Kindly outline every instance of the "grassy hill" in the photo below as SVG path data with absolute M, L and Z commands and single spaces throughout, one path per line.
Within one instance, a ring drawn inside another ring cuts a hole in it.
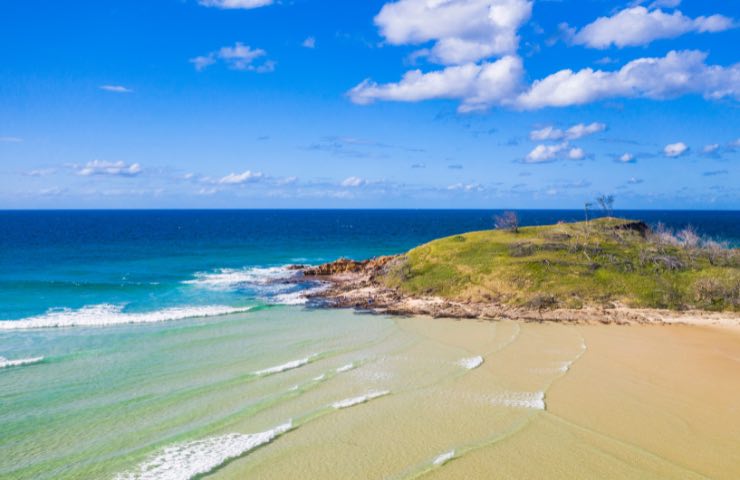
M 703 242 L 690 231 L 674 235 L 665 231 L 652 232 L 641 222 L 612 218 L 605 218 L 584 222 L 520 228 L 517 232 L 505 230 L 479 231 L 436 240 L 411 250 L 399 261 L 391 263 L 378 281 L 410 295 L 432 295 L 459 301 L 496 303 L 535 308 L 579 308 L 586 305 L 606 305 L 618 303 L 633 307 L 740 311 L 740 256 L 737 249 L 723 248 L 714 242 Z

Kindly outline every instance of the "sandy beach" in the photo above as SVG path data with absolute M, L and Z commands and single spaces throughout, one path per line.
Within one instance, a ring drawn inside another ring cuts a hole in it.
M 701 478 L 734 479 L 740 475 L 740 411 L 736 399 L 740 393 L 740 337 L 736 330 L 718 327 L 664 326 L 571 325 L 439 319 L 416 317 L 394 319 L 402 330 L 416 340 L 385 358 L 392 394 L 308 423 L 215 473 L 212 478 L 367 478 L 616 478 Z M 482 365 L 441 378 L 430 373 L 429 367 L 459 361 L 461 355 L 471 359 L 482 356 Z

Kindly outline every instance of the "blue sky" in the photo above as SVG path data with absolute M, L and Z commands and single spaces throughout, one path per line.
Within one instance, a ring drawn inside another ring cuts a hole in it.
M 609 1 L 605 0 L 418 0 L 376 1 L 294 0 L 196 0 L 43 2 L 27 0 L 0 3 L 0 208 L 296 208 L 309 207 L 356 208 L 576 208 L 600 193 L 614 193 L 621 208 L 740 208 L 740 3 L 716 0 Z

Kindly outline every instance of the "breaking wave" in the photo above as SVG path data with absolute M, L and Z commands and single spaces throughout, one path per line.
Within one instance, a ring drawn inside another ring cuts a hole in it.
M 52 309 L 41 315 L 29 317 L 18 320 L 0 320 L 0 330 L 9 330 L 85 326 L 105 326 L 126 324 L 153 323 L 191 318 L 218 316 L 249 311 L 252 307 L 232 307 L 220 305 L 174 307 L 149 312 L 131 313 L 124 312 L 122 305 L 101 304 L 87 306 L 77 309 Z
M 335 409 L 342 409 L 351 407 L 360 404 L 365 403 L 371 400 L 384 396 L 389 395 L 391 391 L 385 390 L 381 391 L 372 391 L 364 395 L 345 399 L 335 402 L 331 406 Z
M 199 272 L 195 274 L 193 279 L 184 281 L 183 284 L 189 284 L 216 290 L 232 290 L 247 286 L 264 286 L 273 284 L 280 281 L 288 280 L 297 276 L 297 272 L 284 267 L 252 267 L 254 268 L 234 269 L 223 268 L 213 272 Z
M 29 365 L 41 362 L 45 359 L 43 356 L 24 358 L 22 359 L 10 360 L 0 356 L 0 369 L 10 367 Z
M 269 442 L 294 428 L 290 421 L 271 429 L 263 432 L 251 434 L 243 434 L 235 433 L 207 438 L 165 448 L 163 452 L 138 466 L 135 471 L 120 474 L 115 477 L 116 480 L 186 480 L 206 474 L 216 469 L 231 459 L 239 457 Z
M 286 363 L 271 367 L 260 370 L 254 372 L 255 375 L 261 376 L 265 376 L 283 372 L 289 370 L 299 368 L 309 363 L 311 359 L 317 356 L 317 354 L 314 354 L 308 357 L 287 362 Z

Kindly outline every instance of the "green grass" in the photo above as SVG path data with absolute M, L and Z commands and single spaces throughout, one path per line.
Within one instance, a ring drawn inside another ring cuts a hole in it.
M 658 239 L 623 227 L 634 222 L 622 219 L 606 218 L 585 222 L 521 228 L 517 233 L 503 230 L 479 231 L 436 240 L 409 251 L 400 262 L 393 263 L 382 277 L 382 283 L 412 295 L 433 295 L 460 301 L 493 302 L 518 306 L 579 308 L 586 305 L 608 305 L 616 302 L 633 307 L 720 310 L 740 311 L 740 257 L 737 250 L 714 250 L 661 243 Z

